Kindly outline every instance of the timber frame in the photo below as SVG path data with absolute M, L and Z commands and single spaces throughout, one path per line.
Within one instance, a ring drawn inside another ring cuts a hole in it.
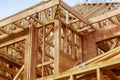
M 120 80 L 120 2 L 114 3 L 91 3 L 79 4 L 73 7 L 71 7 L 61 0 L 46 0 L 48 1 L 43 1 L 38 4 L 16 14 L 6 18 L 0 21 L 0 79 L 3 80 Z

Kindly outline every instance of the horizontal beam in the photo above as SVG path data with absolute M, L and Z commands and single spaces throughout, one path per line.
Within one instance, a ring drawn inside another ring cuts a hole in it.
M 10 45 L 17 42 L 21 41 L 25 39 L 27 34 L 28 34 L 28 28 L 23 30 L 18 30 L 14 33 L 10 34 L 3 34 L 3 38 L 1 35 L 0 38 L 0 48 Z
M 71 7 L 65 3 L 61 0 L 60 2 L 60 6 L 62 6 L 64 8 L 73 15 L 79 19 L 86 24 L 88 24 L 89 26 L 90 22 L 79 13 L 76 11 Z
M 54 60 L 50 60 L 52 61 L 44 62 L 42 63 L 37 65 L 37 68 L 47 65 L 54 63 Z
M 17 63 L 14 58 L 9 55 L 8 55 L 2 50 L 0 50 L 0 60 L 5 62 L 18 68 L 19 68 L 23 65 L 21 63 Z
M 16 14 L 6 18 L 2 20 L 0 20 L 0 27 L 1 27 L 14 22 L 18 20 L 22 19 L 26 17 L 39 12 L 47 9 L 51 7 L 53 7 L 59 4 L 59 0 L 52 0 L 43 4 L 40 3 L 34 6 L 27 9 Z
M 120 36 L 120 32 L 119 25 L 112 25 L 114 26 L 105 27 L 95 31 L 92 33 L 89 34 L 93 35 L 96 41 L 96 42 L 100 42 L 101 41 L 110 39 L 116 37 Z

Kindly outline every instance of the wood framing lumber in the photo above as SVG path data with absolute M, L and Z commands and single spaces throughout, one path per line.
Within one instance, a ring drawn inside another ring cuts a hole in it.
M 96 42 L 98 42 L 110 39 L 115 37 L 120 36 L 120 34 L 119 30 L 120 32 L 119 25 L 114 25 L 112 26 L 111 26 L 103 28 L 100 29 L 90 33 L 89 32 L 89 36 L 90 34 L 94 36 Z
M 43 26 L 43 34 L 42 32 L 43 38 L 42 39 L 43 43 L 42 56 L 42 63 L 44 63 L 45 59 L 46 50 L 45 52 L 46 44 L 46 36 L 45 38 L 46 32 L 46 26 Z M 43 64 L 42 67 L 42 77 L 45 76 L 45 71 L 44 73 L 45 68 Z
M 42 64 L 39 64 L 36 66 L 37 68 L 47 65 L 54 63 L 54 61 L 52 59 L 51 61 L 40 63 Z
M 86 24 L 89 25 L 90 22 L 86 19 L 80 14 L 73 9 L 68 5 L 61 0 L 60 1 L 60 6 L 62 6 L 64 8 L 73 15 L 79 19 Z
M 94 17 L 89 19 L 90 22 L 91 20 L 91 24 L 104 20 L 114 16 L 116 16 L 120 14 L 120 8 L 117 9 L 112 11 L 111 11 L 101 15 Z
M 34 80 L 36 77 L 36 66 L 37 62 L 36 61 L 38 60 L 36 60 L 38 48 L 38 44 L 37 46 L 38 42 L 38 32 L 37 27 L 32 25 L 33 26 L 30 26 L 29 30 L 29 34 L 27 38 L 26 37 L 25 46 L 25 56 L 24 71 L 24 80 Z
M 13 80 L 17 80 L 17 79 L 22 72 L 24 68 L 24 65 L 23 65 L 15 76 Z
M 29 16 L 35 13 L 37 13 L 41 11 L 45 10 L 51 7 L 53 7 L 59 4 L 59 0 L 52 0 L 50 1 L 49 1 L 43 4 L 40 3 L 35 6 L 29 8 L 16 14 L 6 18 L 2 20 L 0 20 L 0 27 L 4 26 L 11 23 L 24 18 Z
M 45 80 L 50 78 L 53 79 L 57 79 L 62 78 L 65 77 L 63 78 L 70 76 L 72 73 L 74 76 L 80 74 L 78 75 L 82 74 L 81 75 L 85 73 L 87 73 L 91 71 L 96 70 L 98 67 L 99 65 L 99 68 L 106 68 L 110 66 L 117 65 L 119 65 L 120 63 L 120 56 L 119 58 L 115 58 L 111 60 L 107 60 L 101 63 L 97 63 L 93 65 L 89 66 L 87 66 L 79 68 L 75 68 L 74 70 L 63 72 L 62 74 L 58 74 L 46 77 L 35 79 L 38 80 Z M 112 60 L 113 63 L 111 63 Z
M 55 49 L 54 54 L 55 52 L 54 57 L 54 68 L 55 72 L 53 73 L 57 74 L 55 73 L 59 73 L 59 72 L 60 58 L 59 58 L 61 47 L 61 42 L 60 37 L 61 39 L 61 32 L 60 34 L 61 30 L 60 32 L 61 28 L 61 22 L 58 20 L 55 21 L 54 30 L 54 38 L 55 40 L 54 45 Z
M 0 48 L 10 45 L 14 43 L 16 43 L 20 41 L 25 40 L 26 36 L 28 35 L 29 29 L 30 28 L 27 28 L 23 29 L 18 29 L 14 31 L 12 32 L 14 33 L 8 34 L 4 34 L 0 36 Z M 53 21 L 49 22 L 44 25 L 46 26 L 50 24 L 53 24 L 55 22 Z M 40 28 L 43 26 L 40 26 L 36 28 Z
M 0 65 L 0 70 L 5 71 L 10 74 L 15 75 L 16 75 L 17 71 L 16 71 L 13 69 L 5 66 L 1 64 Z
M 97 80 L 104 80 L 103 77 L 103 73 L 100 68 L 97 68 Z
M 0 60 L 12 65 L 18 68 L 19 68 L 23 65 L 21 63 L 17 63 L 15 59 L 9 55 L 5 54 L 5 51 L 1 50 L 0 51 Z
M 12 34 L 3 34 L 4 37 L 0 36 L 0 48 L 10 45 L 14 43 L 18 43 L 17 42 L 25 40 L 26 36 L 27 34 L 28 36 L 28 28 L 23 30 L 18 30 L 16 31 Z

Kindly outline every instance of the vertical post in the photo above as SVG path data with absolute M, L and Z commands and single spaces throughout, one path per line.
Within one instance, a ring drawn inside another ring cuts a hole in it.
M 101 70 L 99 69 L 101 68 L 97 68 L 97 80 L 103 80 L 103 74 Z
M 68 80 L 76 80 L 76 78 L 72 75 L 70 75 L 70 79 Z
M 73 32 L 71 34 L 71 43 L 72 41 L 71 50 L 72 56 L 75 60 L 76 59 L 75 46 L 75 36 Z
M 60 41 L 61 37 L 60 34 L 61 30 L 60 32 L 61 28 L 61 24 L 59 20 L 57 20 L 55 21 L 54 30 L 54 44 L 55 42 L 54 47 L 55 47 L 54 50 L 54 71 L 55 75 L 57 73 L 59 73 L 59 60 L 60 48 L 61 50 L 60 46 L 61 40 Z
M 25 59 L 24 63 L 25 61 L 24 65 L 25 63 L 24 68 L 24 80 L 35 80 L 36 76 L 36 69 L 35 71 L 36 63 L 36 59 L 37 55 L 36 57 L 37 53 L 37 28 L 34 26 L 30 26 L 29 29 L 29 34 L 27 38 L 26 37 L 25 46 Z
M 46 29 L 44 25 L 43 28 L 43 44 L 42 57 L 42 63 L 44 63 L 45 59 L 45 39 Z M 42 78 L 44 75 L 44 66 L 42 64 Z

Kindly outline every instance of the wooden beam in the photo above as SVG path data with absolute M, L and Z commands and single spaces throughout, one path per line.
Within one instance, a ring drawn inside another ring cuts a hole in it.
M 17 80 L 17 79 L 22 72 L 24 68 L 24 65 L 23 65 L 15 76 L 13 80 Z
M 43 34 L 42 42 L 43 40 L 43 45 L 42 50 L 43 48 L 42 53 L 42 63 L 46 62 L 45 61 L 45 59 L 46 49 L 45 51 L 46 45 L 46 36 L 45 38 L 46 32 L 46 26 L 43 26 L 43 32 L 42 36 Z M 43 64 L 42 67 L 42 77 L 46 75 L 43 74 L 45 74 L 44 69 L 45 71 L 45 68 Z
M 60 1 L 60 6 L 61 6 L 73 15 L 78 18 L 83 22 L 86 24 L 89 24 L 89 21 L 82 16 L 82 15 L 77 12 L 71 7 L 65 3 L 61 0 Z
M 105 14 L 94 17 L 89 19 L 90 22 L 91 20 L 91 24 L 104 20 L 114 16 L 116 16 L 120 14 L 120 8 L 117 9 L 109 12 L 108 12 Z
M 105 67 L 105 69 L 109 67 L 113 67 L 115 65 L 119 65 L 120 63 L 120 56 L 119 55 L 120 51 L 120 47 L 118 47 L 114 49 L 109 51 L 109 52 L 106 53 L 98 56 L 84 63 L 84 65 L 82 64 L 80 64 L 84 66 L 80 67 L 82 66 L 77 66 L 72 69 L 69 70 L 65 72 L 51 76 L 45 78 L 41 78 L 44 80 L 50 77 L 53 78 L 54 76 L 54 79 L 58 79 L 63 77 L 67 77 L 71 75 L 71 74 L 76 75 L 80 75 L 81 73 L 81 75 L 85 73 L 91 72 L 92 71 L 96 71 L 96 70 L 98 67 L 98 65 L 100 69 L 104 69 Z M 110 58 L 115 56 L 117 55 L 119 56 L 111 59 Z M 90 63 L 95 62 L 96 62 L 96 63 L 92 64 Z M 40 79 L 35 79 L 38 80 Z M 102 57 L 102 61 L 101 59 Z M 95 61 L 97 60 L 97 62 Z
M 59 0 L 52 0 L 50 1 L 49 1 L 43 4 L 40 3 L 34 6 L 27 9 L 16 14 L 6 18 L 2 20 L 0 20 L 0 27 L 4 26 L 11 23 L 24 18 L 31 15 L 36 13 L 47 9 L 51 7 L 53 7 L 59 4 Z
M 25 50 L 25 55 L 24 70 L 24 80 L 34 80 L 36 77 L 36 72 L 35 67 L 36 69 L 36 62 L 37 52 L 38 46 L 37 48 L 38 40 L 37 42 L 38 38 L 37 39 L 38 36 L 37 31 L 38 33 L 37 28 L 37 27 L 32 25 L 32 26 L 29 27 L 29 34 L 26 40 L 25 45 L 26 45 Z
M 9 55 L 5 54 L 5 51 L 0 50 L 0 60 L 12 65 L 18 68 L 19 68 L 23 65 L 21 63 L 17 63 L 15 59 Z
M 52 60 L 50 61 L 39 64 L 36 66 L 37 68 L 47 65 L 54 63 L 54 61 Z
M 101 68 L 97 68 L 97 80 L 104 80 L 103 77 L 103 72 L 99 69 Z
M 97 42 L 98 42 L 109 39 L 119 36 L 120 36 L 120 29 L 118 24 L 117 26 L 115 25 L 111 26 L 103 28 L 102 28 L 93 32 L 94 33 L 90 33 L 88 34 L 92 34 L 94 37 L 96 41 Z
M 54 43 L 55 43 L 54 45 L 55 49 L 54 54 L 54 71 L 55 69 L 54 74 L 59 73 L 59 67 L 60 63 L 59 58 L 61 47 L 60 46 L 61 42 L 60 38 L 61 40 L 61 22 L 58 20 L 55 21 L 54 30 L 54 41 L 55 39 Z
M 25 40 L 26 36 L 27 36 L 29 31 L 28 28 L 24 28 L 26 29 L 18 29 L 14 31 L 10 34 L 4 34 L 0 36 L 0 48 L 13 44 L 20 41 Z M 50 25 L 48 24 L 52 24 L 55 22 L 53 21 L 46 23 L 45 26 Z M 37 28 L 43 27 L 42 26 L 44 25 L 38 27 Z
M 0 70 L 4 71 L 12 75 L 16 75 L 17 71 L 8 67 L 4 66 L 5 65 L 0 64 Z
M 0 48 L 13 44 L 17 42 L 25 40 L 26 36 L 28 33 L 28 28 L 24 30 L 18 30 L 16 31 L 12 34 L 4 34 L 0 36 Z

